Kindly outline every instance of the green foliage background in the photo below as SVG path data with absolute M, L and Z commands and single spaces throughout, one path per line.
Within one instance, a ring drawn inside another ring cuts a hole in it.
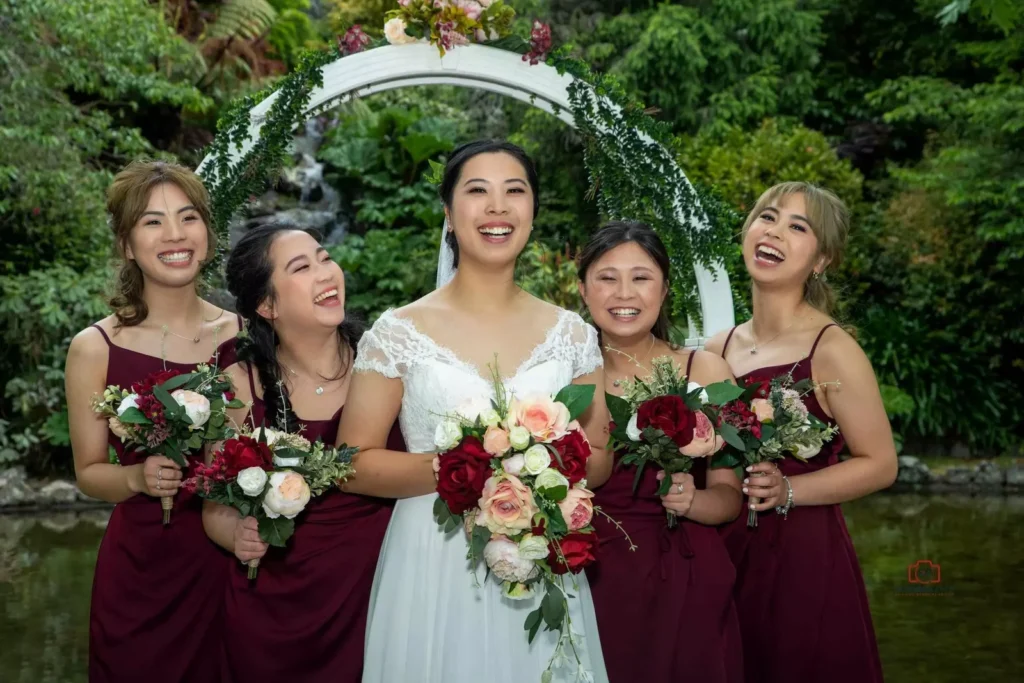
M 1024 299 L 1024 7 L 1001 0 L 884 2 L 877 0 L 731 0 L 672 2 L 613 0 L 514 0 L 520 33 L 535 16 L 551 22 L 555 38 L 600 71 L 611 74 L 678 136 L 677 157 L 691 179 L 714 190 L 736 223 L 764 189 L 781 180 L 802 179 L 827 185 L 853 206 L 855 223 L 846 263 L 836 277 L 847 297 L 843 313 L 872 359 L 901 442 L 916 452 L 963 442 L 979 453 L 1002 452 L 1019 444 L 1024 380 L 1024 328 L 1018 320 Z M 159 156 L 197 164 L 228 102 L 266 86 L 298 64 L 304 48 L 325 46 L 354 22 L 379 36 L 382 15 L 396 3 L 386 0 L 261 0 L 206 2 L 126 0 L 0 0 L 0 222 L 6 247 L 0 257 L 0 465 L 21 460 L 44 471 L 68 466 L 62 366 L 70 335 L 104 315 L 111 238 L 105 224 L 103 192 L 117 168 L 138 155 Z M 368 320 L 431 289 L 441 215 L 434 188 L 423 178 L 430 160 L 441 160 L 459 141 L 485 135 L 511 138 L 539 157 L 544 201 L 534 241 L 518 268 L 524 287 L 575 309 L 573 251 L 600 222 L 581 157 L 585 139 L 544 113 L 496 96 L 446 87 L 379 95 L 326 114 L 328 133 L 318 155 L 342 199 L 349 235 L 330 251 L 349 273 L 349 306 Z M 740 320 L 747 314 L 747 285 L 735 245 L 727 258 Z

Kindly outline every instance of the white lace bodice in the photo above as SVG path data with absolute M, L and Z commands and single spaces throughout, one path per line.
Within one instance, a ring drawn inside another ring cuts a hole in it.
M 412 321 L 388 309 L 362 337 L 354 367 L 356 372 L 376 372 L 388 378 L 401 378 L 405 389 L 399 421 L 409 452 L 429 452 L 434 450 L 434 432 L 441 419 L 465 402 L 493 397 L 492 381 L 482 376 L 476 367 L 460 358 L 454 351 L 439 344 L 416 328 Z M 513 374 L 503 379 L 506 388 L 516 395 L 524 396 L 534 393 L 554 393 L 580 376 L 591 373 L 603 364 L 596 331 L 578 315 L 563 309 L 543 340 Z

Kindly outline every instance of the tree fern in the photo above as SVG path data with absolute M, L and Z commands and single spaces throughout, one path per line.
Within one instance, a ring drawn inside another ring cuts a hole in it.
M 266 33 L 274 23 L 277 18 L 277 13 L 273 6 L 266 0 L 225 0 L 218 10 L 217 18 L 207 28 L 206 39 L 231 39 L 250 40 L 258 38 Z

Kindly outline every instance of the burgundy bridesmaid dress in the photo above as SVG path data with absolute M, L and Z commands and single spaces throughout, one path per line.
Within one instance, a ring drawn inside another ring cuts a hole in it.
M 681 517 L 675 530 L 667 528 L 666 511 L 658 494 L 657 467 L 646 468 L 636 493 L 632 493 L 635 468 L 616 465 L 610 480 L 596 491 L 594 504 L 620 522 L 638 548 L 631 552 L 622 532 L 600 515 L 594 517 L 601 544 L 597 562 L 587 569 L 607 669 L 610 683 L 658 682 L 739 683 L 743 680 L 742 648 L 733 595 L 735 573 L 717 529 Z M 698 459 L 691 471 L 698 489 L 705 489 L 707 460 Z
M 271 547 L 261 560 L 256 580 L 248 581 L 245 566 L 236 560 L 228 582 L 224 619 L 225 663 L 223 680 L 244 683 L 259 681 L 291 681 L 297 683 L 358 683 L 362 678 L 364 638 L 370 592 L 380 549 L 390 518 L 393 501 L 366 497 L 333 490 L 312 500 L 296 520 L 295 532 L 285 549 Z M 341 408 L 331 420 L 302 421 L 304 437 L 334 445 L 341 415 Z M 264 424 L 264 402 L 254 398 L 250 418 L 255 427 Z M 387 449 L 405 451 L 405 446 L 396 424 L 389 437 Z M 256 396 L 252 373 L 249 378 L 252 395 Z
M 175 497 L 170 526 L 163 526 L 160 500 L 141 493 L 115 505 L 98 552 L 91 599 L 89 683 L 213 683 L 220 680 L 220 613 L 229 564 L 226 556 L 205 536 L 202 520 L 202 499 L 181 491 Z M 163 369 L 191 371 L 195 365 L 172 363 L 113 344 L 104 330 L 97 326 L 109 346 L 106 384 L 125 387 Z M 119 438 L 110 433 L 109 442 L 125 466 L 142 462 L 135 453 L 126 453 Z
M 879 683 L 883 676 L 862 574 L 839 504 L 791 508 L 786 519 L 772 511 L 760 513 L 757 528 L 748 528 L 746 513 L 723 529 L 724 539 L 737 570 L 736 599 L 743 639 L 746 683 Z M 816 456 L 804 463 L 788 456 L 777 463 L 782 472 L 790 477 L 820 470 L 837 463 L 844 439 L 838 435 Z M 791 371 L 795 382 L 810 378 L 813 354 L 828 325 L 820 331 L 807 357 L 795 364 L 765 367 L 746 374 L 741 380 L 768 380 Z M 827 424 L 835 425 L 811 392 L 803 400 L 809 412 Z M 723 356 L 733 335 L 731 331 L 723 349 Z

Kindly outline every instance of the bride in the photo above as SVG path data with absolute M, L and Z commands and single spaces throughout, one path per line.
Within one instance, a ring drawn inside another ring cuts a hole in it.
M 603 397 L 602 359 L 595 331 L 577 315 L 533 297 L 514 285 L 514 263 L 528 240 L 539 204 L 535 166 L 523 150 L 507 142 L 479 141 L 460 146 L 449 158 L 441 187 L 447 217 L 438 276 L 439 289 L 406 307 L 385 312 L 360 342 L 351 387 L 353 398 L 341 421 L 339 441 L 362 449 L 355 461 L 356 476 L 344 488 L 358 494 L 398 498 L 380 556 L 370 599 L 363 682 L 474 683 L 486 680 L 495 683 L 538 683 L 559 643 L 557 631 L 543 631 L 529 645 L 523 622 L 541 598 L 513 601 L 503 596 L 498 581 L 478 568 L 475 581 L 466 558 L 468 545 L 464 534 L 444 534 L 432 516 L 436 485 L 432 466 L 435 428 L 443 416 L 465 403 L 489 400 L 493 396 L 490 366 L 496 364 L 507 388 L 519 396 L 555 392 L 571 382 L 598 386 L 594 402 L 580 420 L 594 449 L 586 471 L 591 488 L 606 481 L 612 463 L 600 445 L 606 444 L 608 419 Z M 575 656 L 557 657 L 553 681 L 607 680 L 589 587 L 582 572 L 569 589 L 570 619 L 585 676 L 579 678 Z M 388 432 L 397 415 L 410 453 L 384 450 Z

